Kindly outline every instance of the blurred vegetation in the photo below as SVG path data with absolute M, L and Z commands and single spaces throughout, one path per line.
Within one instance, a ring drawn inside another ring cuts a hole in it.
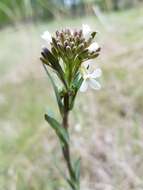
M 59 19 L 65 16 L 65 15 L 69 17 L 73 16 L 89 14 L 93 14 L 93 6 L 97 6 L 102 10 L 106 11 L 119 10 L 136 6 L 140 6 L 141 0 L 1 0 L 0 3 L 0 26 L 2 26 L 9 23 L 13 23 L 21 21 L 25 21 L 29 22 L 30 21 L 48 19 L 50 20 L 56 18 L 54 19 Z
M 97 189 L 100 190 L 106 189 L 113 190 L 143 190 L 143 143 L 142 139 L 143 133 L 143 90 L 142 85 L 143 77 L 142 64 L 143 56 L 142 52 L 143 48 L 143 37 L 142 33 L 143 27 L 143 8 L 131 9 L 133 10 L 113 12 L 104 15 L 107 23 L 112 27 L 110 31 L 107 31 L 95 16 L 91 16 L 73 19 L 64 19 L 60 21 L 55 20 L 52 22 L 40 22 L 35 25 L 24 23 L 16 28 L 8 27 L 0 30 L 0 98 L 0 190 L 47 190 L 68 189 L 60 176 L 59 171 L 56 167 L 60 162 L 60 167 L 64 167 L 60 150 L 53 131 L 48 126 L 43 117 L 48 107 L 53 107 L 52 111 L 56 113 L 53 92 L 40 63 L 39 59 L 42 42 L 40 43 L 40 34 L 45 30 L 54 31 L 58 28 L 70 26 L 71 27 L 79 27 L 83 23 L 87 23 L 98 30 L 100 32 L 98 40 L 102 47 L 102 53 L 96 61 L 96 65 L 100 66 L 103 69 L 102 86 L 101 92 L 89 91 L 83 95 L 79 93 L 74 112 L 71 116 L 71 129 L 73 147 L 72 152 L 75 156 L 80 154 L 82 158 L 82 179 L 81 190 Z
M 57 162 L 60 162 L 62 168 L 64 167 L 58 145 L 55 139 L 55 135 L 44 120 L 43 115 L 46 111 L 48 107 L 52 107 L 54 112 L 56 112 L 56 108 L 52 89 L 40 64 L 39 58 L 41 49 L 40 34 L 45 30 L 54 31 L 58 28 L 67 27 L 79 27 L 83 23 L 87 23 L 100 32 L 97 39 L 102 47 L 102 54 L 95 63 L 103 69 L 102 85 L 103 87 L 100 92 L 90 91 L 82 95 L 79 93 L 74 112 L 71 116 L 72 127 L 71 129 L 73 148 L 72 152 L 75 156 L 79 151 L 82 158 L 82 180 L 81 189 L 86 190 L 92 189 L 127 190 L 143 190 L 143 143 L 142 139 L 143 133 L 143 90 L 142 86 L 143 76 L 143 37 L 142 33 L 143 29 L 143 8 L 140 6 L 143 1 L 139 0 L 75 0 L 73 4 L 68 4 L 63 0 L 0 0 L 0 26 L 18 23 L 17 28 L 9 27 L 1 28 L 0 33 L 0 132 L 0 190 L 56 190 L 60 188 L 67 189 L 56 167 Z M 102 22 L 94 15 L 93 6 L 97 6 L 101 9 Z M 131 7 L 135 7 L 134 9 L 126 10 Z M 78 16 L 73 20 L 73 15 Z M 47 22 L 47 20 L 53 20 L 53 22 Z M 33 24 L 33 20 L 38 22 Z M 110 30 L 107 29 L 109 24 Z

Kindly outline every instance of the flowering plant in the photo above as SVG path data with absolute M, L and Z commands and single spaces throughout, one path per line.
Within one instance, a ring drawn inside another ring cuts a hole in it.
M 44 47 L 41 53 L 41 59 L 44 68 L 53 86 L 55 93 L 58 105 L 62 120 L 63 121 L 59 122 L 54 118 L 47 114 L 45 114 L 45 119 L 55 131 L 60 141 L 64 158 L 69 172 L 69 177 L 66 178 L 67 182 L 73 190 L 80 190 L 80 159 L 73 163 L 71 159 L 70 151 L 69 134 L 68 129 L 69 127 L 68 116 L 74 105 L 75 99 L 79 90 L 82 92 L 86 91 L 90 87 L 97 90 L 101 87 L 99 81 L 98 83 L 97 78 L 101 76 L 101 69 L 97 68 L 97 69 L 93 71 L 90 61 L 98 56 L 100 51 L 100 48 L 95 40 L 96 32 L 91 30 L 91 28 L 87 25 L 83 25 L 81 30 L 77 30 L 65 29 L 61 31 L 56 31 L 55 36 L 51 36 L 51 34 L 47 31 L 43 33 L 42 37 L 46 42 L 48 46 Z M 58 88 L 54 79 L 50 72 L 56 73 L 58 80 L 61 84 L 61 88 Z

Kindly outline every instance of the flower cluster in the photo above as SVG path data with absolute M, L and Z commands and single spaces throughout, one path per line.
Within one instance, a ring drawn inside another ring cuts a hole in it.
M 95 79 L 101 75 L 101 71 L 102 70 L 98 69 L 90 73 L 90 69 L 91 65 L 87 65 L 88 62 L 98 56 L 100 51 L 100 48 L 97 43 L 94 39 L 96 35 L 96 32 L 92 31 L 90 27 L 87 25 L 83 25 L 81 30 L 76 30 L 67 29 L 60 31 L 56 31 L 55 36 L 51 36 L 51 34 L 47 31 L 45 31 L 41 37 L 47 42 L 47 46 L 49 46 L 48 48 L 46 47 L 43 48 L 42 55 L 41 59 L 43 63 L 47 65 L 53 69 L 64 85 L 67 88 L 72 90 L 73 86 L 75 80 L 79 79 L 81 82 L 80 78 L 82 81 L 80 85 L 80 89 L 81 91 L 85 91 L 88 87 L 89 86 L 94 89 L 98 89 L 100 88 L 100 84 Z

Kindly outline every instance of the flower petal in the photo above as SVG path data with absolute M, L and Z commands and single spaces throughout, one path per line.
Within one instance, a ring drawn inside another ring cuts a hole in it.
M 92 89 L 99 90 L 101 89 L 101 86 L 99 82 L 94 79 L 90 79 L 89 81 L 89 85 Z
M 99 49 L 99 46 L 97 42 L 93 42 L 88 48 L 89 51 L 92 52 L 98 51 L 96 50 Z
M 92 64 L 93 66 L 94 62 L 93 60 L 88 60 L 82 63 L 82 65 L 87 69 L 89 69 Z
M 50 33 L 48 32 L 50 31 L 45 31 L 41 36 L 41 38 L 45 40 L 49 43 L 53 42 L 52 41 L 52 38 Z
M 99 78 L 102 74 L 102 70 L 99 68 L 97 68 L 97 69 L 93 71 L 90 75 L 90 78 L 95 78 L 93 79 Z
M 91 33 L 91 29 L 89 25 L 85 24 L 82 25 L 82 30 L 84 38 L 89 38 Z
M 83 92 L 85 92 L 87 90 L 88 86 L 88 83 L 85 79 L 82 83 L 81 88 L 80 86 L 80 91 Z

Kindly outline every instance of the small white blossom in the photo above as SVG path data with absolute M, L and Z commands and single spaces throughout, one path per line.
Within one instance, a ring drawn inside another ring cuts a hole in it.
M 48 32 L 50 31 L 45 31 L 41 36 L 41 38 L 47 41 L 49 45 L 52 41 L 52 37 L 50 33 Z
M 75 131 L 77 132 L 81 132 L 82 129 L 80 124 L 79 123 L 75 125 Z
M 87 69 L 89 73 L 90 72 L 92 67 L 90 66 L 94 64 L 94 61 L 92 60 L 86 60 L 88 61 L 84 61 L 82 64 L 82 67 L 81 68 L 85 71 L 87 72 Z
M 98 68 L 92 72 L 89 72 L 88 68 L 84 68 L 86 67 L 82 68 L 82 73 L 81 71 L 83 78 L 83 82 L 80 88 L 81 93 L 82 92 L 85 92 L 89 87 L 96 90 L 100 90 L 101 89 L 101 85 L 100 84 L 96 79 L 100 77 L 102 74 L 102 72 L 100 68 Z
M 99 49 L 99 46 L 97 42 L 93 42 L 88 48 L 89 51 L 92 52 L 98 51 L 96 50 Z
M 86 40 L 87 39 L 90 37 L 92 31 L 89 25 L 85 24 L 83 24 L 82 27 L 83 36 Z

